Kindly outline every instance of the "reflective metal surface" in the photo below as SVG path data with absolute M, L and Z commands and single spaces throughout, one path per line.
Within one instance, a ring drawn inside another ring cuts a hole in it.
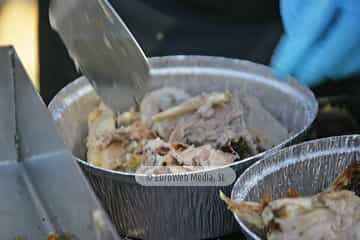
M 93 86 L 106 104 L 114 110 L 118 112 L 124 110 L 123 107 L 134 103 L 134 97 L 141 100 L 146 90 L 146 84 L 149 77 L 149 67 L 146 57 L 134 38 L 122 20 L 107 0 L 52 0 L 50 8 L 50 22 L 52 27 L 58 32 L 76 65 L 90 81 Z
M 119 231 L 131 237 L 150 239 L 200 239 L 213 238 L 231 233 L 239 230 L 233 218 L 219 198 L 219 189 L 230 194 L 231 186 L 225 187 L 147 187 L 141 186 L 135 182 L 135 174 L 118 172 L 101 169 L 93 166 L 84 161 L 86 152 L 85 139 L 87 135 L 87 114 L 94 109 L 97 99 L 93 89 L 85 78 L 80 78 L 67 86 L 54 98 L 49 107 L 61 135 L 79 161 L 95 190 L 107 209 Z M 239 90 L 256 96 L 268 111 L 272 113 L 288 130 L 291 134 L 287 140 L 277 145 L 272 151 L 299 140 L 312 123 L 317 113 L 317 103 L 311 91 L 294 81 L 283 82 L 273 79 L 270 68 L 245 61 L 221 58 L 193 56 L 171 56 L 150 59 L 152 69 L 150 83 L 150 89 L 156 89 L 162 86 L 173 86 L 182 88 L 194 95 L 207 91 L 230 91 Z M 270 152 L 269 151 L 229 165 L 236 170 L 238 175 L 251 164 Z
M 115 240 L 119 239 L 115 231 L 96 197 L 79 168 L 75 163 L 71 154 L 57 133 L 51 115 L 30 81 L 14 50 L 9 47 L 0 48 L 0 70 L 2 78 L 0 82 L 0 129 L 2 137 L 0 143 L 0 188 L 1 192 L 0 203 L 0 239 L 16 239 L 20 237 L 27 239 L 47 239 L 48 234 L 52 232 L 67 233 L 74 236 L 78 239 L 107 240 Z M 98 226 L 99 217 L 103 224 Z
M 1 52 L 0 53 L 0 73 L 2 74 L 2 78 L 0 84 L 0 109 L 3 113 L 0 113 L 0 153 L 1 151 L 0 160 L 0 165 L 2 160 L 16 159 L 17 157 L 15 143 L 16 128 L 15 121 L 15 103 L 14 82 L 13 65 L 11 61 L 12 50 L 8 48 L 0 48 Z
M 238 178 L 232 191 L 231 197 L 234 199 L 254 201 L 261 201 L 264 194 L 271 194 L 273 199 L 278 199 L 287 195 L 288 189 L 292 189 L 299 192 L 305 196 L 312 195 L 321 191 L 328 187 L 338 174 L 342 171 L 353 161 L 360 161 L 360 135 L 335 137 L 316 140 L 287 148 L 264 158 L 249 168 Z M 264 233 L 260 232 L 236 218 L 242 229 L 249 239 L 265 239 Z

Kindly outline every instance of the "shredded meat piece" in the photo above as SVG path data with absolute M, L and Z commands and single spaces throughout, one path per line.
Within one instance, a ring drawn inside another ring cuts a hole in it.
M 197 147 L 191 147 L 178 154 L 177 155 L 177 160 L 180 164 L 192 166 L 220 166 L 229 164 L 233 162 L 237 157 L 236 155 L 228 153 L 225 153 L 221 151 L 214 149 L 209 145 L 203 145 L 205 146 Z
M 311 198 L 300 198 L 289 200 L 278 200 L 271 203 L 263 212 L 263 218 L 268 226 L 269 222 L 274 222 L 278 224 L 279 229 L 273 230 L 271 234 L 268 234 L 268 239 L 305 239 L 327 239 L 331 240 L 342 239 L 359 239 L 360 235 L 360 199 L 352 192 L 344 190 L 337 192 L 322 193 Z
M 268 202 L 267 204 L 262 204 L 254 202 L 232 200 L 228 198 L 221 192 L 220 197 L 225 201 L 231 211 L 232 211 L 242 220 L 255 226 L 259 229 L 267 229 L 267 238 L 270 240 L 284 239 L 291 240 L 311 240 L 316 239 L 320 240 L 325 239 L 329 240 L 348 239 L 353 240 L 360 239 L 360 198 L 353 192 L 346 190 L 352 182 L 358 181 L 360 164 L 354 164 L 341 174 L 335 180 L 328 189 L 320 193 L 310 197 L 299 197 L 293 196 Z M 294 194 L 293 189 L 291 195 L 297 195 L 298 193 Z
M 271 131 L 265 132 L 263 136 L 256 134 L 250 126 L 257 125 L 247 122 L 251 120 L 261 125 L 268 125 L 277 131 L 280 125 L 261 105 L 259 101 L 249 99 L 243 101 L 243 96 L 237 93 L 232 94 L 215 92 L 199 95 L 192 97 L 186 92 L 180 89 L 167 87 L 150 92 L 145 96 L 140 105 L 140 111 L 132 107 L 128 112 L 115 114 L 103 104 L 99 103 L 98 107 L 88 115 L 87 161 L 95 165 L 107 169 L 134 172 L 138 170 L 144 172 L 162 172 L 175 173 L 191 171 L 195 168 L 224 165 L 231 163 L 237 159 L 243 159 L 258 153 L 265 149 L 264 145 L 269 144 L 267 140 Z M 256 120 L 255 115 L 251 113 L 253 107 L 259 116 L 264 115 L 261 121 Z M 279 134 L 284 137 L 286 129 Z M 276 135 L 276 144 L 281 139 Z
M 154 115 L 167 109 L 173 106 L 177 105 L 190 98 L 189 94 L 182 90 L 177 88 L 170 88 L 166 87 L 151 92 L 145 96 L 142 102 L 140 107 L 141 117 L 144 124 L 148 127 L 150 127 L 152 123 L 152 119 Z
M 262 218 L 261 217 L 261 212 L 262 214 L 264 208 L 262 204 L 254 202 L 239 201 L 239 202 L 232 200 L 231 199 L 227 197 L 221 192 L 220 191 L 220 196 L 223 201 L 227 204 L 229 210 L 235 213 L 240 218 L 245 220 L 249 223 L 254 225 L 259 228 L 263 228 L 265 225 Z
M 231 101 L 231 95 L 226 93 L 214 93 L 210 95 L 204 94 L 193 98 L 178 105 L 159 113 L 152 116 L 152 121 L 154 122 L 178 118 L 186 114 L 191 113 L 200 109 L 204 106 L 207 108 L 211 108 L 215 106 L 222 105 Z M 206 114 L 206 111 L 202 112 Z
M 125 112 L 121 114 L 118 115 L 116 119 L 116 123 L 118 127 L 131 125 L 132 124 L 135 122 L 137 122 L 141 121 L 140 116 L 141 115 L 137 112 L 132 111 L 134 110 L 130 110 L 129 112 Z
M 227 204 L 230 210 L 234 212 L 242 220 L 255 226 L 260 229 L 266 228 L 268 231 L 267 238 L 270 240 L 284 239 L 295 240 L 316 240 L 327 239 L 331 240 L 346 239 L 355 240 L 360 238 L 360 199 L 352 192 L 345 190 L 337 192 L 329 192 L 319 194 L 313 197 L 280 199 L 271 202 L 265 207 L 261 204 L 242 201 L 238 202 L 221 195 L 221 197 Z
M 101 104 L 90 114 L 88 123 L 89 127 L 89 131 L 87 145 L 88 149 L 87 158 L 89 162 L 97 166 L 112 170 L 131 171 L 136 171 L 137 167 L 143 163 L 144 159 L 141 153 L 144 142 L 147 140 L 155 137 L 151 131 L 145 127 L 143 125 L 139 120 L 126 127 L 116 128 L 116 117 L 105 105 Z
M 125 144 L 130 142 L 133 141 L 141 141 L 143 140 L 155 138 L 155 136 L 152 131 L 151 131 L 144 126 L 141 122 L 137 121 L 127 127 L 123 127 L 113 130 L 114 131 L 105 132 L 99 136 L 98 135 L 97 141 L 97 145 L 101 148 L 103 149 L 110 145 L 111 143 L 116 142 L 120 142 Z
M 204 118 L 204 108 L 201 109 L 203 112 L 197 112 L 193 114 L 189 114 L 177 120 L 174 128 L 170 134 L 169 138 L 169 142 L 185 142 L 189 144 L 201 145 L 202 144 L 209 144 L 216 148 L 219 148 L 223 146 L 233 139 L 239 138 L 247 134 L 246 138 L 251 142 L 252 137 L 246 132 L 244 124 L 241 120 L 242 115 L 241 112 L 235 110 L 230 106 L 225 106 L 214 109 L 210 107 L 207 111 L 209 114 Z M 242 129 L 241 134 L 240 133 L 240 128 Z
M 188 145 L 182 144 L 171 144 L 164 141 L 158 138 L 159 139 L 150 140 L 145 144 L 144 149 L 145 162 L 144 163 L 145 166 L 172 166 L 176 165 L 185 166 L 219 166 L 228 164 L 233 162 L 237 157 L 237 156 L 233 154 L 227 153 L 214 149 L 209 145 L 205 145 L 200 147 L 196 147 Z
M 205 94 L 192 98 L 181 104 L 173 107 L 157 114 L 152 117 L 154 121 L 152 125 L 152 129 L 159 134 L 161 138 L 172 143 L 180 142 L 198 146 L 210 144 L 213 148 L 220 149 L 231 142 L 241 139 L 248 148 L 249 153 L 239 155 L 253 155 L 259 152 L 257 141 L 248 130 L 246 126 L 243 107 L 240 102 L 231 102 L 232 98 L 230 94 L 213 93 L 209 94 Z

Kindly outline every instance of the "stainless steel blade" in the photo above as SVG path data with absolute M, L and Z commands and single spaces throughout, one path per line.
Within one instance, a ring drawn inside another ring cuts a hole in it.
M 50 10 L 50 21 L 52 26 L 60 35 L 68 50 L 70 55 L 77 66 L 89 80 L 98 94 L 107 105 L 117 112 L 125 110 L 121 106 L 131 106 L 134 102 L 134 98 L 141 100 L 146 91 L 146 84 L 149 77 L 149 65 L 145 55 L 136 41 L 124 23 L 107 0 L 52 0 Z

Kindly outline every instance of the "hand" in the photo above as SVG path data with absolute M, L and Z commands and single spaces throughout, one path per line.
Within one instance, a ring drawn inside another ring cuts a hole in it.
M 283 78 L 290 74 L 306 85 L 315 85 L 321 82 L 325 78 L 340 79 L 355 73 L 360 73 L 360 0 L 281 0 L 281 13 L 286 33 L 282 38 L 276 50 L 272 60 L 272 66 L 276 76 Z

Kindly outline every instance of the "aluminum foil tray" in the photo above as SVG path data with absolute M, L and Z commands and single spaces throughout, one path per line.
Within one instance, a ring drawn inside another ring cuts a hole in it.
M 192 239 L 196 240 L 221 237 L 239 231 L 238 225 L 219 197 L 219 190 L 230 194 L 233 185 L 220 187 L 216 186 L 201 187 L 197 186 L 171 186 L 161 187 L 140 185 L 136 180 L 137 174 L 112 171 L 99 168 L 85 161 L 86 152 L 87 120 L 89 112 L 93 110 L 98 102 L 98 98 L 86 78 L 82 77 L 67 85 L 50 103 L 49 108 L 60 134 L 78 160 L 100 200 L 104 205 L 119 232 L 130 237 L 150 240 L 169 239 L 173 240 Z M 287 145 L 300 141 L 315 118 L 318 108 L 316 99 L 309 89 L 299 84 L 291 78 L 286 81 L 279 81 L 272 76 L 270 68 L 246 61 L 216 57 L 194 56 L 169 56 L 163 57 L 150 58 L 151 68 L 150 91 L 165 86 L 178 87 L 187 91 L 192 95 L 196 95 L 206 91 L 210 92 L 238 89 L 258 98 L 267 110 L 283 124 L 290 132 L 289 138 L 265 152 L 229 165 L 238 176 L 249 166 L 266 155 Z M 129 107 L 124 104 L 124 110 Z
M 60 138 L 57 134 L 51 117 L 25 72 L 13 48 L 3 46 L 0 50 L 0 71 L 1 75 L 0 88 L 0 213 L 0 239 L 6 240 L 17 239 L 36 240 L 47 239 L 49 233 L 66 233 L 72 239 L 90 239 L 113 240 L 119 239 L 107 217 L 76 163 Z
M 351 135 L 349 136 L 333 137 L 312 141 L 286 148 L 263 159 L 252 166 L 243 173 L 238 179 L 232 191 L 231 197 L 234 199 L 254 201 L 261 201 L 264 194 L 272 194 L 272 199 L 277 199 L 286 196 L 288 189 L 293 189 L 299 192 L 304 196 L 313 195 L 323 190 L 331 184 L 338 174 L 354 161 L 360 161 L 360 135 Z M 240 226 L 249 239 L 259 240 L 264 238 L 264 233 L 260 232 L 236 218 Z

